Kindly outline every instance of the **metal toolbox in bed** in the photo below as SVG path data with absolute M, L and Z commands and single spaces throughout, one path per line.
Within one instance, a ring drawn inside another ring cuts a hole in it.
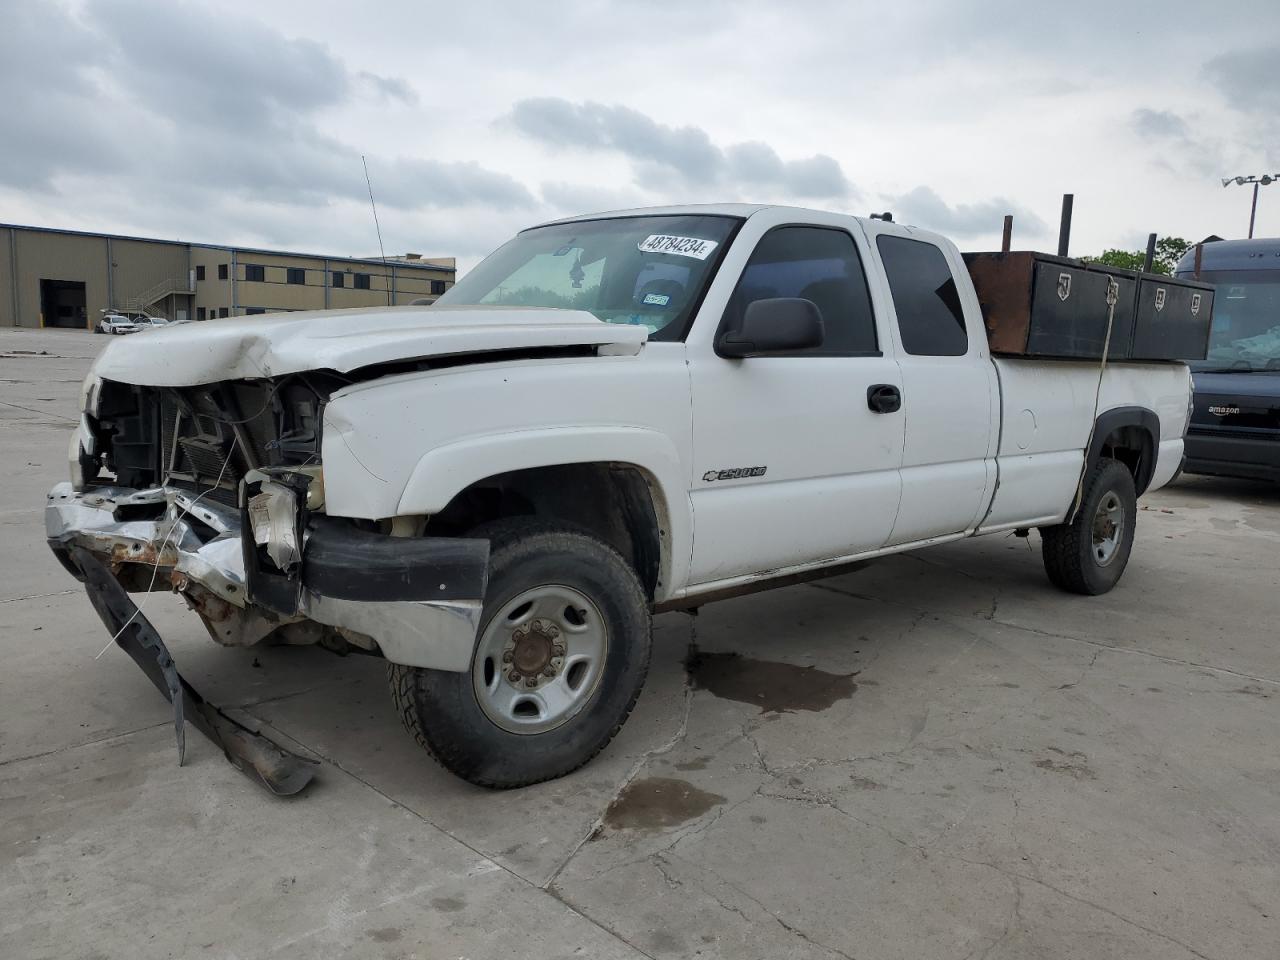
M 1108 290 L 1114 288 L 1116 301 L 1111 326 L 1108 360 L 1203 360 L 1207 348 L 1214 290 L 1209 284 L 1137 272 L 1037 252 L 967 253 L 964 257 L 978 296 L 991 349 L 996 354 L 1073 359 L 1101 359 L 1108 326 Z

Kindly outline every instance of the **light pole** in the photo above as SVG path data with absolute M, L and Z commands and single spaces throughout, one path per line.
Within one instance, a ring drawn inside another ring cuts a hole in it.
M 1263 185 L 1268 185 L 1280 178 L 1280 173 L 1260 176 L 1239 176 L 1232 178 L 1225 178 L 1221 181 L 1224 188 L 1232 184 L 1240 185 L 1253 184 L 1252 201 L 1248 234 L 1249 239 L 1253 238 L 1259 187 Z

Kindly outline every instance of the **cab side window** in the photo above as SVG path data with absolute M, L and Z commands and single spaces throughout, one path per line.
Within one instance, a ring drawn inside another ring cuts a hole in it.
M 879 354 L 873 313 L 860 257 L 851 236 L 844 231 L 832 228 L 790 226 L 773 229 L 763 237 L 754 251 L 731 297 L 721 324 L 721 330 L 739 328 L 747 306 L 755 300 L 774 298 L 800 298 L 812 301 L 820 310 L 824 325 L 824 341 L 820 346 L 798 352 L 803 355 L 851 356 Z
M 942 251 L 931 243 L 882 234 L 876 242 L 886 272 L 897 315 L 904 349 L 907 354 L 934 356 L 960 356 L 967 353 L 968 341 L 963 311 L 955 281 Z

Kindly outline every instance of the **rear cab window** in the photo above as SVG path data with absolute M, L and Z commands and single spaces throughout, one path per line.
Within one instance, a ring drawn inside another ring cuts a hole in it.
M 968 334 L 956 282 L 943 251 L 930 242 L 885 234 L 877 237 L 877 246 L 887 277 L 897 316 L 904 353 L 918 356 L 964 356 L 968 350 Z

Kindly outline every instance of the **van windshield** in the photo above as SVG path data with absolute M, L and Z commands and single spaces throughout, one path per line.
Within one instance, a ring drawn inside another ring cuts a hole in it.
M 1280 270 L 1204 271 L 1199 278 L 1215 285 L 1214 312 L 1206 360 L 1191 363 L 1192 368 L 1201 371 L 1227 372 L 1267 370 L 1280 372 Z
M 528 229 L 488 256 L 436 301 L 441 305 L 481 305 L 564 308 L 588 311 L 604 322 L 645 326 L 655 340 L 681 340 L 738 223 L 738 218 L 703 215 L 625 217 L 574 222 Z

